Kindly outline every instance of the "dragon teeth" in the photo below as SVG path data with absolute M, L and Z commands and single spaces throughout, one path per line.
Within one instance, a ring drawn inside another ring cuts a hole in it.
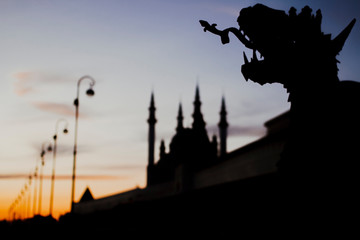
M 243 54 L 245 64 L 248 64 L 249 62 L 247 57 L 244 51 Z
M 253 61 L 257 62 L 258 60 L 257 56 L 256 51 L 257 50 L 253 49 L 253 56 L 252 61 Z

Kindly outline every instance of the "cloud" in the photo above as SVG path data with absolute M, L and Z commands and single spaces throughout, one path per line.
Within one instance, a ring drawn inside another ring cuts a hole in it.
M 126 179 L 130 178 L 128 176 L 108 175 L 83 175 L 77 174 L 76 177 L 79 180 L 111 180 L 122 179 Z M 0 180 L 19 179 L 24 179 L 24 180 L 28 179 L 29 175 L 27 174 L 20 174 L 14 173 L 16 174 L 0 174 Z M 72 175 L 57 175 L 55 176 L 56 180 L 70 180 L 72 179 Z M 51 179 L 51 175 L 44 175 L 43 178 L 48 180 Z
M 75 112 L 74 107 L 70 105 L 66 104 L 57 103 L 45 102 L 31 102 L 32 105 L 38 109 L 42 110 L 43 111 L 50 112 L 58 114 L 65 116 L 74 116 Z M 83 114 L 82 117 L 84 117 Z
M 8 179 L 25 179 L 29 177 L 29 175 L 23 174 L 0 174 L 0 180 L 5 179 L 5 180 Z
M 38 85 L 43 84 L 52 84 L 56 83 L 57 84 L 70 81 L 70 79 L 69 78 L 59 74 L 49 73 L 30 71 L 21 71 L 17 72 L 12 74 L 12 75 L 15 80 L 14 85 L 14 90 L 15 94 L 19 96 L 23 96 L 28 95 L 35 92 Z
M 228 136 L 262 136 L 266 133 L 266 129 L 262 126 L 246 126 L 230 125 L 228 129 Z M 211 125 L 207 128 L 209 133 L 218 133 L 219 130 L 217 125 Z
M 266 133 L 266 129 L 262 126 L 229 126 L 228 133 L 229 136 L 262 136 Z
M 61 83 L 73 81 L 74 80 L 60 74 L 29 71 L 20 71 L 11 75 L 17 80 L 13 83 L 14 91 L 17 96 L 23 97 L 32 94 L 31 99 L 35 95 L 32 93 L 37 93 L 39 96 L 38 92 L 41 91 L 42 87 L 51 84 L 61 84 Z M 33 106 L 38 109 L 43 111 L 48 112 L 59 114 L 65 116 L 69 116 L 73 117 L 75 113 L 75 107 L 70 104 L 66 104 L 50 102 L 42 101 L 31 101 L 28 97 L 27 101 Z M 86 115 L 80 112 L 79 117 L 86 117 Z
M 29 72 L 19 72 L 12 75 L 18 81 L 14 82 L 14 90 L 15 94 L 19 96 L 23 96 L 35 91 L 34 90 L 33 87 L 30 85 L 32 85 L 33 73 Z
M 76 177 L 77 180 L 107 180 L 126 179 L 130 178 L 128 176 L 108 175 L 81 175 L 77 174 Z M 56 180 L 68 180 L 72 179 L 72 176 L 70 175 L 57 175 L 55 176 Z M 43 177 L 46 179 L 51 179 L 51 176 L 49 175 Z
M 75 108 L 73 105 L 58 103 L 50 102 L 46 102 L 34 101 L 30 103 L 32 104 L 31 105 L 40 110 L 57 114 L 64 116 L 74 117 L 75 115 Z M 79 118 L 86 118 L 89 116 L 84 113 L 79 113 Z
M 112 164 L 114 165 L 100 166 L 91 166 L 97 169 L 108 170 L 117 170 L 115 171 L 122 170 L 127 170 L 125 171 L 132 170 L 142 170 L 146 167 L 145 165 L 135 164 Z M 88 167 L 90 168 L 90 166 Z

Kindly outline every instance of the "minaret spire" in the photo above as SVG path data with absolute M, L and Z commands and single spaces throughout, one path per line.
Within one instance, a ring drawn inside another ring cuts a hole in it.
M 155 124 L 157 121 L 155 117 L 156 106 L 155 108 L 155 106 L 154 95 L 152 91 L 150 102 L 149 111 L 149 117 L 147 121 L 148 121 L 149 125 L 155 125 Z
M 183 126 L 183 121 L 184 117 L 183 119 L 182 107 L 181 103 L 179 103 L 179 107 L 177 119 L 177 125 L 176 130 L 177 132 L 181 131 L 184 127 Z
M 155 107 L 154 95 L 152 91 L 150 102 L 149 111 L 149 117 L 147 121 L 149 125 L 148 142 L 148 177 L 147 175 L 148 182 L 147 180 L 148 184 L 149 184 L 151 176 L 151 170 L 154 164 L 154 157 L 155 137 L 155 125 L 157 121 L 155 115 L 156 108 Z
M 201 130 L 205 129 L 205 126 L 206 124 L 203 118 L 201 111 L 201 104 L 199 90 L 198 84 L 196 87 L 195 99 L 194 103 L 194 107 L 193 120 L 194 120 L 192 126 L 194 130 Z
M 229 124 L 228 123 L 226 117 L 227 113 L 226 111 L 225 100 L 224 95 L 222 98 L 220 114 L 220 121 L 218 125 L 219 126 L 220 144 L 220 155 L 221 157 L 225 155 L 226 155 L 227 149 L 227 129 Z
M 160 159 L 163 159 L 166 154 L 165 150 L 166 151 L 165 143 L 163 139 L 161 140 L 160 148 L 160 152 L 159 156 L 160 154 Z

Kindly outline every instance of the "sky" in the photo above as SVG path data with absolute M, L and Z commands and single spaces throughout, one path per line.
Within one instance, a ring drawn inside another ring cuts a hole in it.
M 259 138 L 265 134 L 263 123 L 289 109 L 286 90 L 279 84 L 261 86 L 251 82 L 245 82 L 240 70 L 243 63 L 242 54 L 244 46 L 232 36 L 229 44 L 223 46 L 217 36 L 204 32 L 198 21 L 202 19 L 218 24 L 218 28 L 237 27 L 236 19 L 240 10 L 259 2 L 274 8 L 288 11 L 292 5 L 299 10 L 307 4 L 315 11 L 321 9 L 323 17 L 322 31 L 336 36 L 354 17 L 360 20 L 360 2 L 356 0 L 273 1 L 229 0 L 170 1 L 166 0 L 63 0 L 0 0 L 0 130 L 0 220 L 8 217 L 9 206 L 18 198 L 26 183 L 30 186 L 24 195 L 33 205 L 34 181 L 30 185 L 28 178 L 39 164 L 42 145 L 51 142 L 59 119 L 66 119 L 58 124 L 54 213 L 55 218 L 69 211 L 71 198 L 71 179 L 73 155 L 75 115 L 74 100 L 76 96 L 78 80 L 87 74 L 96 80 L 94 97 L 85 96 L 90 82 L 86 78 L 80 85 L 80 112 L 78 134 L 77 176 L 75 198 L 77 202 L 86 188 L 90 187 L 95 199 L 146 185 L 148 114 L 151 93 L 154 93 L 157 119 L 155 155 L 158 160 L 160 140 L 164 139 L 167 149 L 175 131 L 178 106 L 182 102 L 185 127 L 191 126 L 195 88 L 199 86 L 203 113 L 209 135 L 217 134 L 221 97 L 225 98 L 229 121 L 228 151 L 234 150 Z M 360 81 L 360 25 L 357 21 L 338 59 L 339 79 Z M 53 156 L 49 151 L 45 159 L 41 214 L 49 215 L 50 184 Z M 66 120 L 69 134 L 61 133 Z M 34 212 L 31 206 L 30 216 Z

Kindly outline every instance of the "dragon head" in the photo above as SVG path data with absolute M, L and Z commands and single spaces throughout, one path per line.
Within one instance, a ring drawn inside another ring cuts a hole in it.
M 314 16 L 311 9 L 306 5 L 298 15 L 295 8 L 291 8 L 288 14 L 283 11 L 270 8 L 261 4 L 257 4 L 252 7 L 245 8 L 241 10 L 237 21 L 239 25 L 238 33 L 238 37 L 242 43 L 253 51 L 253 57 L 249 61 L 244 51 L 244 63 L 241 70 L 244 77 L 260 84 L 279 82 L 283 84 L 288 89 L 295 85 L 298 89 L 299 82 L 309 81 L 315 79 L 325 79 L 329 84 L 329 77 L 332 82 L 338 81 L 337 74 L 337 63 L 336 56 L 341 50 L 355 22 L 355 18 L 336 38 L 332 39 L 330 34 L 324 34 L 321 30 L 321 23 L 322 17 L 319 9 Z

